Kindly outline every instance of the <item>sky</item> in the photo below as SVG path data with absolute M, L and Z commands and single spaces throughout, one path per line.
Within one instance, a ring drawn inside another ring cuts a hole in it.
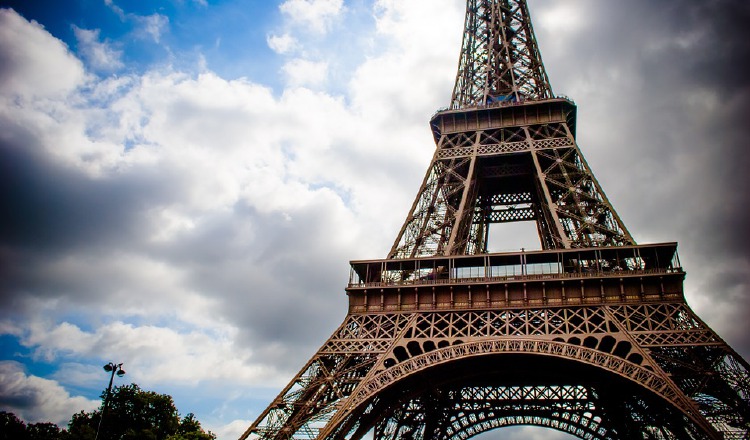
M 108 378 L 101 365 L 121 361 L 127 374 L 115 384 L 135 382 L 143 388 L 172 395 L 183 416 L 190 411 L 222 440 L 239 436 L 343 320 L 347 309 L 348 260 L 384 258 L 417 192 L 435 147 L 427 124 L 434 111 L 449 104 L 462 36 L 464 3 L 460 0 L 67 0 L 0 0 L 0 410 L 12 411 L 27 422 L 51 421 L 65 426 L 73 413 L 97 408 Z M 740 354 L 750 358 L 750 260 L 748 174 L 750 167 L 750 34 L 750 4 L 744 0 L 689 1 L 685 0 L 529 0 L 535 31 L 554 92 L 571 97 L 578 105 L 578 142 L 593 172 L 638 243 L 677 241 L 690 306 Z M 503 428 L 483 438 L 570 438 L 547 430 Z M 540 248 L 537 238 L 508 229 L 496 250 Z

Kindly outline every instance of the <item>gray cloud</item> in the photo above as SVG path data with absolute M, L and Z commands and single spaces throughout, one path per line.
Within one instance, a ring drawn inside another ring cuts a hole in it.
M 98 403 L 79 397 L 71 397 L 67 391 L 53 381 L 27 375 L 21 364 L 13 361 L 0 361 L 0 406 L 4 408 L 12 408 L 16 411 L 18 416 L 29 422 L 50 422 L 64 424 L 68 421 L 71 414 L 83 410 L 92 411 Z
M 750 35 L 745 24 L 750 18 L 750 5 L 744 1 L 689 2 L 676 0 L 655 2 L 588 1 L 574 9 L 584 17 L 577 32 L 556 36 L 540 25 L 536 30 L 551 79 L 556 90 L 570 95 L 579 105 L 579 143 L 606 192 L 635 237 L 642 242 L 679 241 L 681 258 L 688 274 L 686 285 L 689 301 L 700 315 L 746 357 L 750 353 L 748 317 L 750 313 L 750 256 L 748 170 L 750 166 L 750 125 L 746 124 L 750 109 L 750 78 L 746 74 L 750 51 Z M 532 13 L 553 6 L 549 1 L 532 2 Z M 723 319 L 728 311 L 717 304 L 733 304 L 732 319 Z M 547 51 L 545 46 L 564 47 L 563 51 Z

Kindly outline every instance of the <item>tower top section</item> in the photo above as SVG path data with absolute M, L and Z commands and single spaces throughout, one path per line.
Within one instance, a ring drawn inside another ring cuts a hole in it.
M 465 21 L 465 28 L 458 70 L 450 108 L 457 109 L 480 106 L 496 102 L 516 102 L 549 98 L 553 96 L 548 77 L 545 71 L 532 26 L 527 5 L 525 0 L 468 0 Z

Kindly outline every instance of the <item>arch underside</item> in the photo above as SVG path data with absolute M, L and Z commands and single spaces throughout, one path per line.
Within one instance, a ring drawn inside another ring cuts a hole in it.
M 617 439 L 704 439 L 709 437 L 680 410 L 652 392 L 610 372 L 569 360 L 525 355 L 504 355 L 463 360 L 430 368 L 399 382 L 377 394 L 342 424 L 339 435 L 354 440 L 370 435 L 376 439 L 467 439 L 490 430 L 515 425 L 531 425 L 549 428 L 568 433 L 582 439 L 604 440 Z M 579 378 L 572 384 L 570 377 Z

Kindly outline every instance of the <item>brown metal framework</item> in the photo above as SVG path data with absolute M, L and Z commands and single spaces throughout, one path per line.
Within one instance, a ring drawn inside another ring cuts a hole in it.
M 489 430 L 512 425 L 534 425 L 552 428 L 586 439 L 750 439 L 750 366 L 689 308 L 682 293 L 684 276 L 674 243 L 636 245 L 588 167 L 575 141 L 576 106 L 570 100 L 553 95 L 538 51 L 526 3 L 521 0 L 468 0 L 463 43 L 451 107 L 434 115 L 431 124 L 437 148 L 414 203 L 386 260 L 353 261 L 348 288 L 349 312 L 343 323 L 241 437 L 271 439 L 465 439 Z M 542 250 L 526 252 L 488 253 L 487 244 L 491 224 L 535 220 Z

